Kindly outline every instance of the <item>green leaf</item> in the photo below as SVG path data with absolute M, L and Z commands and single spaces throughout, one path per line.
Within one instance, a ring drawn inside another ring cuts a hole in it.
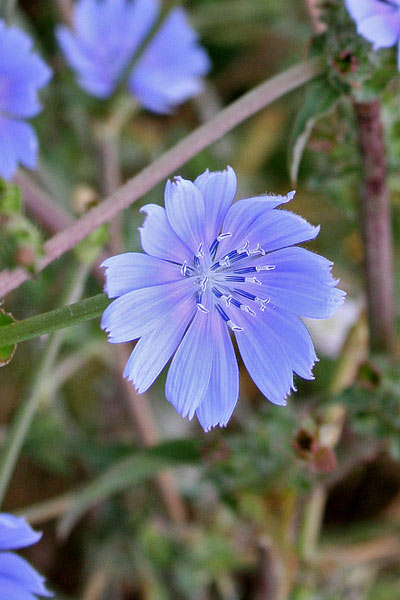
M 332 110 L 334 106 L 340 97 L 340 93 L 331 87 L 323 76 L 308 85 L 305 100 L 297 116 L 294 126 L 291 138 L 289 164 L 290 175 L 292 183 L 297 183 L 298 172 L 303 154 L 312 131 L 317 121 L 322 117 Z
M 66 536 L 81 516 L 95 504 L 117 493 L 121 492 L 152 478 L 162 471 L 171 467 L 186 464 L 198 464 L 200 460 L 200 443 L 195 440 L 176 440 L 167 442 L 155 447 L 135 452 L 133 455 L 124 458 L 116 463 L 106 472 L 85 487 L 75 495 L 73 503 L 70 509 L 61 520 L 58 528 L 61 535 Z
M 6 366 L 12 359 L 16 349 L 16 344 L 11 344 L 11 345 L 0 347 L 0 367 Z M 7 313 L 2 309 L 0 307 L 0 327 L 4 326 L 9 325 L 15 321 L 15 320 L 11 314 Z

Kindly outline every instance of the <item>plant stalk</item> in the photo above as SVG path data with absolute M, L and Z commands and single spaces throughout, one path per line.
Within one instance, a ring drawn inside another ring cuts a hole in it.
M 370 345 L 372 350 L 393 353 L 395 344 L 394 333 L 395 307 L 394 294 L 393 239 L 389 192 L 387 184 L 387 164 L 381 115 L 380 100 L 375 100 L 371 102 L 354 103 L 358 127 L 362 165 L 363 179 L 360 201 L 360 209 L 364 250 L 364 259 L 367 299 L 367 307 L 370 335 Z
M 0 347 L 12 345 L 38 337 L 42 335 L 51 333 L 64 328 L 99 317 L 111 301 L 103 293 L 69 305 L 19 321 L 0 328 Z

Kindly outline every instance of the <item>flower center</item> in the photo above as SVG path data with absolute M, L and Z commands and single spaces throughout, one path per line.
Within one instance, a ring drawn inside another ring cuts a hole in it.
M 204 313 L 209 313 L 209 309 L 203 303 L 203 296 L 207 289 L 212 292 L 214 299 L 213 305 L 221 317 L 233 331 L 242 331 L 243 328 L 235 324 L 226 312 L 226 307 L 238 309 L 256 318 L 256 308 L 263 312 L 271 300 L 267 297 L 262 297 L 257 293 L 252 293 L 259 291 L 263 284 L 259 277 L 264 273 L 275 269 L 275 265 L 265 264 L 257 264 L 259 258 L 267 254 L 258 242 L 251 250 L 249 241 L 245 241 L 241 246 L 227 253 L 217 260 L 216 255 L 219 244 L 222 240 L 231 237 L 231 233 L 221 233 L 208 249 L 201 243 L 193 259 L 193 265 L 188 265 L 186 260 L 181 267 L 181 272 L 184 277 L 192 277 L 196 288 L 196 303 L 198 310 Z

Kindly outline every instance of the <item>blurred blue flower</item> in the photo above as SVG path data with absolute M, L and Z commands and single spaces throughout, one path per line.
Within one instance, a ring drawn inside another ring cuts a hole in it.
M 128 253 L 112 257 L 103 262 L 106 272 L 106 293 L 113 301 L 104 312 L 101 325 L 109 334 L 110 343 L 126 342 L 140 338 L 125 368 L 124 376 L 133 382 L 139 393 L 146 391 L 174 354 L 166 382 L 166 396 L 182 416 L 192 418 L 195 413 L 206 432 L 216 425 L 226 426 L 238 399 L 239 373 L 230 333 L 234 333 L 240 353 L 250 375 L 263 394 L 274 404 L 285 405 L 287 396 L 294 387 L 293 372 L 306 379 L 313 379 L 312 370 L 316 357 L 311 339 L 299 316 L 328 319 L 343 304 L 345 293 L 335 287 L 337 282 L 331 276 L 332 263 L 318 255 L 294 245 L 315 238 L 319 230 L 295 214 L 275 208 L 294 198 L 294 192 L 281 196 L 262 196 L 242 200 L 232 205 L 236 190 L 236 176 L 232 168 L 221 172 L 205 172 L 192 183 L 179 177 L 167 182 L 165 193 L 165 208 L 151 204 L 142 208 L 148 217 L 140 230 L 142 247 L 146 254 Z
M 36 596 L 47 597 L 53 597 L 52 593 L 48 592 L 44 584 L 44 579 L 22 558 L 10 551 L 26 547 L 36 543 L 41 537 L 41 533 L 35 532 L 23 518 L 19 518 L 5 513 L 0 513 L 0 598 L 10 600 L 35 600 Z
M 22 120 L 37 115 L 41 110 L 37 95 L 38 90 L 48 82 L 51 76 L 51 71 L 38 55 L 32 52 L 32 41 L 25 33 L 14 27 L 7 27 L 4 21 L 0 20 L 0 176 L 7 180 L 11 178 L 15 172 L 19 163 L 29 168 L 35 168 L 37 159 L 38 145 L 36 134 L 33 128 Z
M 101 98 L 107 98 L 112 94 L 136 53 L 156 23 L 160 13 L 160 0 L 79 0 L 75 6 L 74 23 L 75 33 L 63 26 L 58 28 L 57 36 L 60 45 L 70 65 L 78 72 L 80 85 L 90 93 Z M 127 74 L 127 84 L 130 92 L 142 106 L 155 113 L 169 113 L 174 107 L 200 92 L 202 88 L 201 77 L 209 71 L 210 65 L 207 53 L 198 43 L 197 35 L 190 26 L 183 8 L 175 8 L 170 13 L 137 62 Z
M 400 3 L 396 0 L 345 0 L 347 9 L 357 25 L 358 32 L 369 41 L 373 43 L 375 49 L 386 47 L 390 47 L 399 42 L 400 36 Z M 400 69 L 400 47 L 399 45 L 398 63 Z

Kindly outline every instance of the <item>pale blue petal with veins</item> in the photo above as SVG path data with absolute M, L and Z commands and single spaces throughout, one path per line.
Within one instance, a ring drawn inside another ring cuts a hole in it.
M 80 85 L 93 96 L 108 98 L 126 74 L 128 90 L 144 108 L 157 113 L 170 113 L 174 107 L 199 93 L 202 88 L 202 77 L 211 69 L 208 55 L 198 42 L 197 35 L 189 23 L 183 8 L 175 8 L 170 13 L 135 64 L 129 67 L 137 53 L 157 22 L 161 9 L 160 0 L 78 0 L 75 7 L 73 32 L 63 25 L 58 28 L 57 37 L 62 50 L 71 67 L 78 73 Z
M 296 245 L 315 238 L 319 230 L 295 214 L 277 208 L 293 199 L 294 191 L 282 196 L 261 196 L 242 200 L 232 205 L 236 190 L 236 175 L 229 166 L 225 171 L 213 173 L 206 171 L 193 182 L 178 177 L 166 183 L 164 208 L 149 204 L 143 209 L 147 216 L 140 232 L 144 255 L 129 253 L 109 258 L 104 262 L 107 294 L 115 299 L 103 313 L 102 328 L 109 333 L 109 342 L 116 343 L 139 339 L 125 368 L 124 376 L 132 381 L 139 393 L 146 392 L 171 358 L 166 384 L 166 397 L 183 417 L 197 417 L 205 431 L 228 423 L 237 402 L 239 391 L 239 372 L 232 341 L 235 336 L 240 354 L 250 375 L 263 394 L 274 404 L 283 405 L 294 386 L 293 375 L 313 380 L 312 369 L 317 359 L 309 333 L 299 317 L 330 318 L 342 304 L 345 296 L 331 275 L 332 262 Z
M 0 176 L 7 180 L 11 179 L 17 169 L 19 163 L 28 168 L 35 168 L 37 159 L 38 147 L 37 137 L 33 128 L 23 120 L 37 115 L 41 110 L 37 95 L 38 91 L 48 82 L 51 76 L 51 71 L 38 55 L 32 51 L 32 41 L 26 34 L 15 27 L 9 27 L 0 19 Z
M 39 541 L 41 537 L 41 533 L 35 532 L 24 519 L 5 513 L 0 513 L 0 600 L 34 600 L 38 597 L 51 597 L 54 595 L 46 589 L 44 578 L 22 558 L 9 550 L 15 550 L 29 546 Z

